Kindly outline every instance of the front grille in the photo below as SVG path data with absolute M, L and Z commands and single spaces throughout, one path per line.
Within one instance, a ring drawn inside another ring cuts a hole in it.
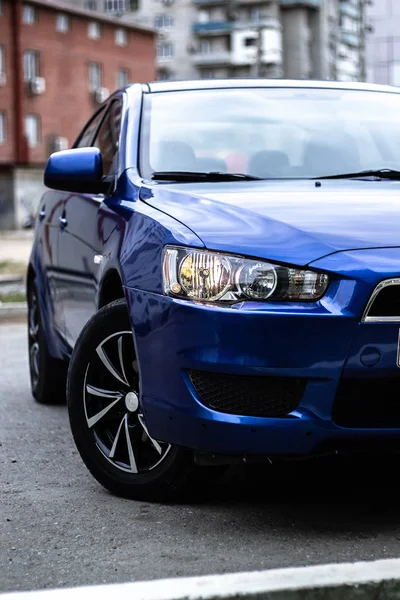
M 332 411 L 332 420 L 339 426 L 349 428 L 395 428 L 400 427 L 400 377 L 386 380 L 355 380 L 351 379 L 342 381 L 338 387 Z
M 363 321 L 400 321 L 400 279 L 392 279 L 381 282 L 375 289 L 368 304 L 363 317 Z
M 274 418 L 284 417 L 297 408 L 302 398 L 307 382 L 303 379 L 257 376 L 231 375 L 220 373 L 193 370 L 188 372 L 190 380 L 201 402 L 208 407 L 220 412 L 231 414 Z

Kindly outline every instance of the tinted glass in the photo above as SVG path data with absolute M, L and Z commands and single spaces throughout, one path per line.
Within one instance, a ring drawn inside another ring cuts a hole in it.
M 305 178 L 371 169 L 390 168 L 400 169 L 400 94 L 370 91 L 327 89 L 243 88 L 169 92 L 145 95 L 142 129 L 141 170 L 143 175 L 149 177 L 153 171 L 183 170 L 239 172 L 265 178 Z
M 90 147 L 92 144 L 94 136 L 99 125 L 105 114 L 106 107 L 104 107 L 89 123 L 84 129 L 81 133 L 76 142 L 74 146 L 76 148 Z
M 115 165 L 118 147 L 121 119 L 121 106 L 120 102 L 113 102 L 99 130 L 93 143 L 93 145 L 99 148 L 101 152 L 103 160 L 103 169 L 104 175 L 110 175 L 115 169 L 116 165 Z

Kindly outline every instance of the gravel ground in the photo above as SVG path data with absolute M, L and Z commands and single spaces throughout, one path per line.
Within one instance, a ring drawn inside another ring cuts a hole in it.
M 101 488 L 89 475 L 76 452 L 69 429 L 65 407 L 45 407 L 35 404 L 29 393 L 25 325 L 18 323 L 0 324 L 0 591 L 44 588 L 229 572 L 333 562 L 396 557 L 400 556 L 400 512 L 398 507 L 397 474 L 395 467 L 374 460 L 360 466 L 346 462 L 341 467 L 329 461 L 301 464 L 271 472 L 264 469 L 246 483 L 240 479 L 212 491 L 204 504 L 188 506 L 154 505 L 115 498 Z
M 4 232 L 6 231 L 0 231 L 0 262 L 7 261 L 14 261 L 27 263 L 29 258 L 33 242 L 34 233 L 32 229 L 30 230 L 23 230 Z

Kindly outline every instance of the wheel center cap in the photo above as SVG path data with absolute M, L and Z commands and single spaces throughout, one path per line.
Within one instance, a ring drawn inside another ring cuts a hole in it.
M 136 412 L 139 406 L 139 400 L 137 394 L 134 392 L 130 392 L 126 394 L 125 399 L 125 403 L 126 407 L 129 412 Z

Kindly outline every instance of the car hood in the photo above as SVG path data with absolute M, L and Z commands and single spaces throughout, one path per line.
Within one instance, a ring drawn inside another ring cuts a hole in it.
M 400 181 L 344 180 L 322 181 L 320 186 L 311 180 L 298 181 L 257 181 L 253 182 L 157 184 L 150 188 L 142 188 L 141 198 L 154 207 L 170 215 L 184 224 L 197 234 L 207 248 L 302 265 L 332 253 L 345 250 L 400 246 Z

